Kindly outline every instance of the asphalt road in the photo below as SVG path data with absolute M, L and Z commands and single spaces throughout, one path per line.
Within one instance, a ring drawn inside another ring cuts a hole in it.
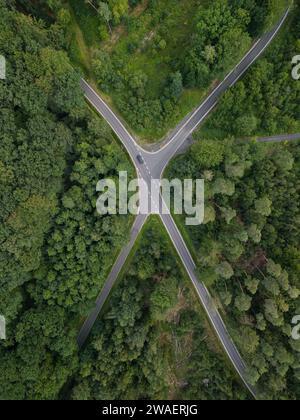
M 144 151 L 144 155 L 149 163 L 153 177 L 160 179 L 165 168 L 181 146 L 185 141 L 197 128 L 204 120 L 218 103 L 221 96 L 240 79 L 249 68 L 262 54 L 277 34 L 287 18 L 289 12 L 289 8 L 280 21 L 273 30 L 264 35 L 245 56 L 241 61 L 215 89 L 209 96 L 190 117 L 183 126 L 179 126 L 178 130 L 174 132 L 172 137 L 169 142 L 162 147 L 158 152 L 152 152 Z
M 89 102 L 108 123 L 121 141 L 133 161 L 139 177 L 145 181 L 150 191 L 151 179 L 160 180 L 165 167 L 190 135 L 208 115 L 217 104 L 220 98 L 226 90 L 235 84 L 263 52 L 277 34 L 288 15 L 289 9 L 275 28 L 260 39 L 234 69 L 187 120 L 178 129 L 164 146 L 160 150 L 151 153 L 139 146 L 120 119 L 114 113 L 88 83 L 82 80 L 82 87 Z M 230 336 L 219 313 L 216 309 L 212 299 L 207 289 L 197 278 L 193 259 L 169 211 L 161 211 L 167 208 L 160 195 L 153 205 L 160 217 L 186 269 L 214 329 L 228 356 L 251 394 L 255 397 L 255 391 L 247 381 L 245 364 Z M 96 304 L 81 330 L 78 339 L 79 347 L 83 346 L 120 272 L 148 215 L 138 215 L 128 244 L 124 249 L 117 260 L 109 277 L 97 300 Z M 139 154 L 143 156 L 145 164 L 140 164 L 137 158 Z
M 233 342 L 223 321 L 219 313 L 216 308 L 212 298 L 208 290 L 204 284 L 199 281 L 196 272 L 196 266 L 180 232 L 170 213 L 165 212 L 161 212 L 160 217 L 187 272 L 195 288 L 197 294 L 207 314 L 211 324 L 213 327 L 229 358 L 251 394 L 255 397 L 255 389 L 247 382 L 246 375 L 246 366 L 241 356 Z
M 300 133 L 296 133 L 298 134 L 281 135 L 266 137 L 261 137 L 256 140 L 259 142 L 265 143 L 280 142 L 286 142 L 284 141 L 290 142 L 300 140 Z
M 89 316 L 84 323 L 81 329 L 77 339 L 78 344 L 80 348 L 84 345 L 97 319 L 100 312 L 116 282 L 121 271 L 131 251 L 144 224 L 148 216 L 138 215 L 132 228 L 130 237 L 130 241 L 123 249 L 117 260 L 114 265 L 104 286 L 95 303 L 95 305 L 91 312 Z

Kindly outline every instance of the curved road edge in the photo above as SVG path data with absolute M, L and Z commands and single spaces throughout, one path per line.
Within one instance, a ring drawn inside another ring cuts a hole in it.
M 212 300 L 205 286 L 198 281 L 195 271 L 195 266 L 187 247 L 170 214 L 166 220 L 165 215 L 161 215 L 162 220 L 193 283 L 212 324 L 226 352 L 250 393 L 256 398 L 255 391 L 247 382 L 246 375 L 246 367 L 227 330 L 221 317 L 212 304 Z M 289 14 L 289 8 L 274 30 L 264 37 L 264 41 L 260 40 L 246 56 L 247 60 L 240 63 L 226 78 L 221 89 L 217 90 L 207 99 L 187 122 L 185 126 L 179 131 L 162 151 L 167 155 L 167 162 L 171 159 L 181 143 L 185 141 L 188 134 L 196 128 L 217 103 L 220 96 L 220 91 L 229 87 L 238 80 L 241 76 L 262 53 L 272 40 L 283 24 Z M 127 150 L 133 161 L 136 169 L 142 178 L 152 177 L 157 162 L 150 162 L 145 159 L 145 168 L 139 167 L 136 161 L 137 153 L 144 153 L 147 157 L 151 156 L 159 159 L 159 153 L 148 153 L 138 145 L 117 117 L 97 94 L 86 82 L 82 81 L 82 86 L 85 91 L 87 99 L 105 119 L 119 138 Z M 128 256 L 148 216 L 139 215 L 135 221 L 129 244 L 125 247 L 119 256 L 97 300 L 96 305 L 89 317 L 85 322 L 78 337 L 78 345 L 82 347 L 115 283 Z M 208 107 L 207 113 L 202 111 L 204 103 Z M 208 100 L 213 100 L 211 105 Z

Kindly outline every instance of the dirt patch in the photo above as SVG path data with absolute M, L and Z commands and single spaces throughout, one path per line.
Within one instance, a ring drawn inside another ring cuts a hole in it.
M 180 319 L 180 315 L 181 311 L 185 309 L 187 307 L 187 303 L 185 298 L 184 295 L 184 289 L 182 288 L 180 288 L 178 292 L 178 301 L 177 305 L 168 312 L 166 316 L 166 321 L 172 323 L 178 324 Z
M 177 394 L 179 389 L 182 389 L 188 385 L 188 383 L 185 378 L 187 361 L 189 360 L 192 354 L 193 344 L 193 332 L 187 333 L 184 337 L 178 338 L 173 331 L 172 338 L 172 346 L 174 350 L 175 359 L 169 367 L 167 377 L 167 381 L 169 388 L 169 399 L 176 399 Z
M 145 0 L 142 2 L 134 8 L 130 15 L 134 17 L 138 17 L 145 11 L 148 6 L 149 2 L 149 0 Z
M 114 30 L 110 39 L 107 44 L 108 50 L 110 49 L 116 44 L 123 34 L 125 34 L 126 30 L 126 29 L 122 24 L 115 29 Z

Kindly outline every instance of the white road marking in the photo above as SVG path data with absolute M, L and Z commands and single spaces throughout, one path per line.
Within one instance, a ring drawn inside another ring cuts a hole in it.
M 211 310 L 201 293 L 198 287 L 202 286 L 209 301 L 213 301 L 206 286 L 197 281 L 195 273 L 191 273 L 190 269 L 184 259 L 177 244 L 174 239 L 165 222 L 163 216 L 163 212 L 166 207 L 170 216 L 172 225 L 175 229 L 181 243 L 190 260 L 194 271 L 196 266 L 189 250 L 172 216 L 164 201 L 159 187 L 155 185 L 162 205 L 162 209 L 160 212 L 160 201 L 154 204 L 157 211 L 190 277 L 196 289 L 198 295 L 226 352 L 249 391 L 255 398 L 255 394 L 244 378 L 244 372 L 242 372 L 228 349 L 226 340 L 230 340 L 234 350 L 239 357 L 239 362 L 245 367 L 244 363 L 227 330 L 224 322 L 217 310 L 215 308 L 215 314 L 222 324 L 226 337 L 222 337 L 218 328 L 211 314 Z M 213 91 L 209 96 L 195 111 L 180 129 L 161 149 L 155 152 L 148 152 L 138 145 L 133 137 L 128 131 L 120 120 L 102 99 L 96 91 L 84 80 L 81 80 L 85 85 L 95 96 L 110 114 L 118 123 L 127 135 L 130 140 L 135 147 L 136 151 L 142 155 L 145 160 L 145 166 L 152 181 L 153 178 L 144 155 L 156 155 L 160 153 L 174 141 L 182 132 L 190 122 L 205 105 L 218 89 L 221 89 L 225 82 L 237 69 L 240 65 L 251 53 L 261 40 L 260 38 L 253 46 L 249 52 L 244 56 L 240 62 Z M 127 143 L 109 121 L 105 117 L 101 111 L 91 99 L 86 95 L 87 99 L 97 110 L 107 122 L 119 138 L 130 156 L 133 162 L 140 179 L 144 178 L 133 156 Z M 255 57 L 246 68 L 242 71 L 231 85 L 237 82 L 242 75 L 246 72 L 253 62 L 257 60 L 274 38 L 284 23 L 289 12 L 289 8 L 282 19 L 281 23 L 272 35 L 262 50 Z M 217 100 L 200 119 L 189 132 L 186 138 L 195 130 L 216 105 Z M 170 158 L 172 158 L 182 144 L 182 141 L 177 147 L 175 151 Z M 166 163 L 160 175 L 162 175 L 167 163 Z M 151 197 L 150 191 L 148 191 L 149 196 Z

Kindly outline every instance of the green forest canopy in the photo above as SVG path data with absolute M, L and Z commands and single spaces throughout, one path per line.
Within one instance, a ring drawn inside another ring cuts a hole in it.
M 188 286 L 180 279 L 174 258 L 156 228 L 149 233 L 147 246 L 138 252 L 143 264 L 131 267 L 112 298 L 112 305 L 119 301 L 119 314 L 109 307 L 105 320 L 99 322 L 85 352 L 78 354 L 76 336 L 83 318 L 88 312 L 105 279 L 117 252 L 127 239 L 131 220 L 120 216 L 101 218 L 95 212 L 95 186 L 100 176 L 115 177 L 119 170 L 133 171 L 124 153 L 105 124 L 87 109 L 79 84 L 80 76 L 70 63 L 70 25 L 73 17 L 61 1 L 28 2 L 0 0 L 0 50 L 7 60 L 7 80 L 0 82 L 1 109 L 0 158 L 0 278 L 1 290 L 0 313 L 7 317 L 9 338 L 0 344 L 0 399 L 49 399 L 66 398 L 60 391 L 73 379 L 67 398 L 118 398 L 122 393 L 137 398 L 209 398 L 246 399 L 245 390 L 238 385 L 211 337 L 203 339 L 208 330 Z M 228 323 L 243 353 L 252 367 L 249 377 L 268 398 L 299 398 L 299 350 L 296 342 L 289 340 L 289 318 L 299 307 L 299 255 L 298 210 L 299 146 L 262 148 L 254 144 L 237 144 L 223 140 L 197 143 L 189 154 L 176 162 L 178 175 L 203 173 L 210 185 L 207 224 L 191 236 L 199 250 L 200 273 L 226 310 Z M 225 128 L 228 135 L 246 134 L 258 119 L 253 132 L 264 130 L 275 132 L 281 125 L 270 107 L 263 102 L 268 95 L 257 96 L 257 92 L 274 92 L 277 74 L 282 90 L 290 80 L 282 80 L 288 65 L 278 56 L 278 68 L 268 70 L 268 82 L 256 66 L 243 88 L 242 81 L 236 89 L 246 89 L 242 108 L 250 97 L 249 106 L 239 118 L 251 117 Z M 229 27 L 239 29 L 244 40 L 255 36 L 279 17 L 285 2 L 267 2 L 269 9 L 259 8 L 254 1 L 243 1 L 244 12 L 237 16 L 234 10 L 234 1 L 214 3 L 221 12 L 214 17 L 228 19 Z M 180 96 L 189 86 L 204 89 L 211 81 L 187 80 L 187 74 L 196 75 L 187 58 L 171 61 L 162 95 L 155 99 L 163 111 L 158 120 L 163 128 L 165 117 L 165 101 L 170 100 L 170 115 L 180 106 Z M 125 20 L 137 2 L 109 2 L 110 19 L 106 22 L 97 14 L 103 43 L 117 25 L 136 25 Z M 121 74 L 119 98 L 130 93 L 144 106 L 146 91 L 149 87 L 144 75 L 135 75 L 129 83 Z M 299 89 L 280 102 L 286 128 L 296 128 L 299 115 Z M 184 351 L 191 342 L 194 350 L 180 370 L 176 368 L 176 342 L 181 343 Z M 168 49 L 162 37 L 156 47 L 145 53 L 155 57 Z M 210 7 L 200 6 L 197 18 L 204 22 L 213 11 Z M 104 375 L 122 373 L 120 387 L 116 389 L 113 379 L 104 381 Z M 285 43 L 278 45 L 289 53 L 288 43 L 299 38 L 297 26 Z M 226 96 L 220 108 L 226 121 L 232 115 Z M 228 36 L 217 33 L 215 48 L 228 45 Z M 167 340 L 161 347 L 150 346 L 151 338 L 163 337 Z M 139 329 L 134 341 L 126 341 L 126 327 L 130 330 Z M 121 337 L 120 348 L 125 349 L 125 357 L 117 353 L 112 344 Z M 196 66 L 209 65 L 195 48 Z M 163 20 L 157 7 L 158 19 L 162 19 L 161 30 L 172 21 L 172 14 Z M 268 109 L 267 118 L 260 120 L 254 109 Z M 220 133 L 219 127 L 211 119 L 208 129 Z M 153 113 L 150 106 L 151 119 L 140 122 L 149 130 Z M 166 367 L 170 368 L 167 383 L 161 380 Z M 102 372 L 99 357 L 103 358 L 103 348 L 107 357 Z M 217 60 L 211 47 L 205 59 Z M 134 44 L 132 52 L 126 50 L 125 58 L 138 53 Z M 150 15 L 159 2 L 152 1 L 149 7 Z M 115 54 L 112 50 L 111 63 L 114 77 Z M 197 28 L 211 35 L 212 27 Z M 274 343 L 279 350 L 275 357 L 271 347 Z M 268 100 L 276 102 L 277 92 Z M 226 249 L 219 247 L 225 237 Z M 129 298 L 136 303 L 128 309 Z M 277 63 L 276 52 L 271 58 Z M 28 12 L 43 20 L 28 16 Z M 93 63 L 99 59 L 97 51 Z M 138 368 L 144 375 L 137 375 Z

